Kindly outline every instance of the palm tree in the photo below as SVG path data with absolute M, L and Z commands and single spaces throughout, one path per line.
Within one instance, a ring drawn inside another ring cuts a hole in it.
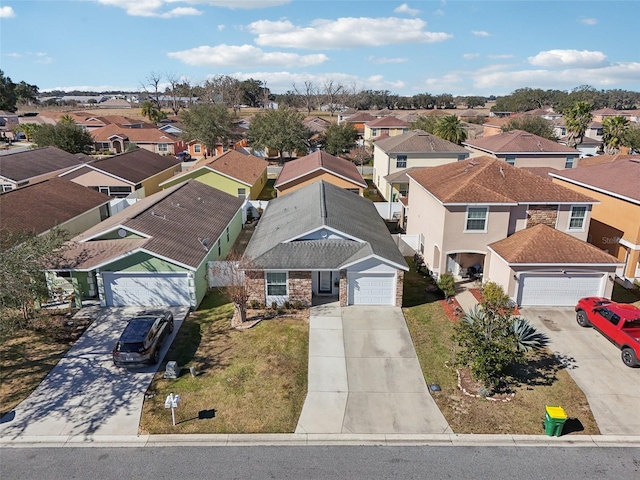
M 453 115 L 448 115 L 438 121 L 434 128 L 434 134 L 439 137 L 459 145 L 467 139 L 467 134 L 457 116 Z
M 603 128 L 603 135 L 604 149 L 606 154 L 614 154 L 618 152 L 621 145 L 624 145 L 625 141 L 625 137 L 629 130 L 629 121 L 626 117 L 620 116 L 606 117 L 602 122 Z
M 565 113 L 565 124 L 567 128 L 568 142 L 568 146 L 574 148 L 583 141 L 585 133 L 593 117 L 592 114 L 593 105 L 589 102 L 585 101 L 578 101 Z

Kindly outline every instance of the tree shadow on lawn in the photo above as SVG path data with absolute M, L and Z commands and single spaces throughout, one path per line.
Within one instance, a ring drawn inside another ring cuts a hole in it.
M 562 370 L 570 368 L 575 364 L 575 359 L 561 355 L 554 354 L 548 351 L 544 351 L 536 354 L 522 363 L 511 365 L 508 369 L 509 380 L 517 386 L 527 385 L 531 387 L 540 386 L 551 386 L 558 380 L 557 373 Z

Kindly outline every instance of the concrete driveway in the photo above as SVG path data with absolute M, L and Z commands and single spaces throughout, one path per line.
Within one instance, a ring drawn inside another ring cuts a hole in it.
M 311 308 L 310 321 L 309 368 L 308 392 L 295 433 L 347 433 L 357 434 L 380 433 L 390 434 L 451 433 L 451 429 L 428 391 L 401 308 L 353 306 L 342 308 L 336 303 Z
M 550 348 L 566 362 L 568 372 L 587 397 L 593 414 L 602 435 L 637 435 L 640 431 L 640 415 L 637 410 L 640 403 L 640 368 L 629 368 L 622 363 L 619 350 L 594 329 L 580 327 L 575 320 L 575 310 L 570 307 L 561 307 L 538 308 L 522 307 L 521 312 L 523 317 L 527 318 L 538 330 L 547 333 L 551 341 Z M 573 415 L 569 408 L 567 415 Z
M 21 436 L 79 436 L 90 437 L 94 435 L 137 435 L 144 395 L 158 366 L 132 370 L 117 368 L 113 365 L 111 352 L 129 318 L 143 308 L 107 308 L 91 307 L 80 311 L 77 315 L 87 315 L 93 318 L 93 323 L 29 397 L 0 420 L 0 436 L 14 438 Z M 174 317 L 174 331 L 165 341 L 160 354 L 163 359 L 188 312 L 188 307 L 171 307 Z

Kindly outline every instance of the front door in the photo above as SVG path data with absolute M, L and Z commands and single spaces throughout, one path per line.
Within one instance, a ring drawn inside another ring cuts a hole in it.
M 328 271 L 319 271 L 319 293 L 332 293 L 332 272 Z

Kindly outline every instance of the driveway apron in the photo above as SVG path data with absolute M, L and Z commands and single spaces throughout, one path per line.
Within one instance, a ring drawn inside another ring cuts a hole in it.
M 0 433 L 1 437 L 45 436 L 137 435 L 144 396 L 157 369 L 157 365 L 131 370 L 114 367 L 112 359 L 112 349 L 129 319 L 142 308 L 104 308 L 92 307 L 80 311 L 78 315 L 89 315 L 93 320 L 92 324 L 74 345 L 52 370 L 31 395 L 0 420 Z M 174 317 L 174 331 L 165 341 L 161 353 L 162 360 L 188 312 L 188 307 L 171 307 Z
M 619 350 L 598 332 L 591 328 L 580 327 L 575 320 L 575 312 L 573 308 L 544 308 L 522 307 L 521 312 L 523 317 L 529 319 L 538 330 L 546 333 L 550 339 L 550 347 L 566 366 L 568 372 L 587 397 L 592 412 L 602 435 L 637 435 L 640 430 L 640 415 L 637 410 L 640 403 L 640 368 L 629 368 L 622 363 Z M 569 406 L 564 405 L 568 416 L 578 416 L 580 412 L 572 412 Z
M 451 429 L 430 394 L 422 373 L 401 309 L 393 307 L 371 306 L 353 306 L 341 308 L 335 303 L 312 308 L 310 320 L 309 371 L 308 393 L 296 431 L 298 433 L 319 433 L 386 434 L 451 433 Z

